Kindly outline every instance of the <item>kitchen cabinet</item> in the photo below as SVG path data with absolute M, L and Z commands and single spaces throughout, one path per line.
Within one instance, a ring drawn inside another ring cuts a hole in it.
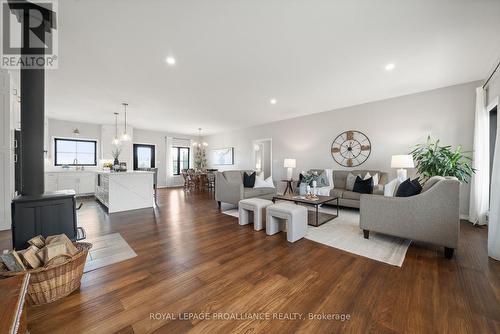
M 96 175 L 95 172 L 89 171 L 63 171 L 61 172 L 49 172 L 45 173 L 45 191 L 74 190 L 77 196 L 80 195 L 91 195 L 95 193 L 95 179 Z

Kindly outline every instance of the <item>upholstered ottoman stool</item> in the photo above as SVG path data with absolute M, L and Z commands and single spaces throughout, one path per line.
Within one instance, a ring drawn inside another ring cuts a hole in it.
M 306 236 L 307 232 L 307 223 L 308 211 L 306 207 L 288 203 L 279 203 L 267 207 L 266 212 L 266 233 L 270 236 L 286 229 L 287 239 L 290 242 L 294 242 Z M 286 223 L 282 221 L 286 219 Z
M 239 211 L 239 225 L 245 225 L 249 224 L 249 213 L 253 211 L 253 218 L 254 230 L 259 231 L 263 229 L 264 227 L 266 216 L 265 210 L 267 206 L 274 205 L 272 201 L 259 198 L 251 198 L 247 199 L 240 200 L 238 205 Z

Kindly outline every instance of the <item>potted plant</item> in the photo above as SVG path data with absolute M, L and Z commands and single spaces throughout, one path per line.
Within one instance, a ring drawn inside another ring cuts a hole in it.
M 462 150 L 461 144 L 454 149 L 450 146 L 440 146 L 440 141 L 432 139 L 429 135 L 425 144 L 418 144 L 411 153 L 413 157 L 418 172 L 422 178 L 424 183 L 432 176 L 451 176 L 456 177 L 459 181 L 467 183 L 470 181 L 470 177 L 475 173 L 475 169 L 471 165 L 471 152 Z
M 121 153 L 121 147 L 117 146 L 112 150 L 112 157 L 114 158 L 113 167 L 114 170 L 118 170 L 120 168 L 119 161 L 119 157 Z

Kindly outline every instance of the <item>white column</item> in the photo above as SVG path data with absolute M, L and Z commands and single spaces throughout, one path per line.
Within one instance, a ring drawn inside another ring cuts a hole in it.
M 14 182 L 13 171 L 14 167 L 13 150 L 13 138 L 11 126 L 12 125 L 11 118 L 11 81 L 9 72 L 5 70 L 0 70 L 0 145 L 0 230 L 8 230 L 11 226 L 11 201 L 13 197 L 13 188 Z

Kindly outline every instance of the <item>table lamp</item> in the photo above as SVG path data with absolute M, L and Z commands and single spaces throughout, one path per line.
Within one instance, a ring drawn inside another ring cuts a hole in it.
M 407 178 L 407 172 L 406 168 L 415 168 L 414 163 L 412 155 L 393 155 L 391 161 L 391 168 L 397 168 L 397 177 L 400 182 L 404 182 Z
M 284 168 L 287 168 L 287 180 L 292 180 L 292 176 L 293 170 L 296 166 L 296 160 L 294 159 L 287 158 L 285 159 L 284 160 Z

